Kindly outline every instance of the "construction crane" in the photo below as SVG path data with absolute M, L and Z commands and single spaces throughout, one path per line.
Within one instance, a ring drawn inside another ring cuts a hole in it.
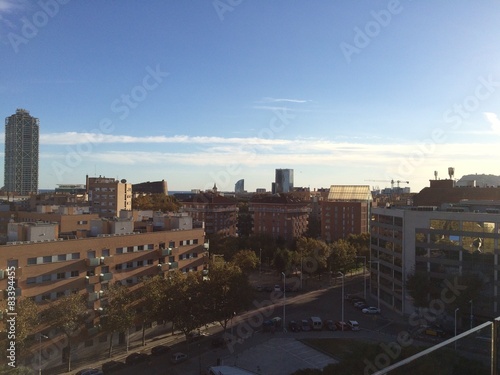
M 390 182 L 391 184 L 391 189 L 394 189 L 394 184 L 396 181 L 398 188 L 400 187 L 400 183 L 404 183 L 409 184 L 409 181 L 404 181 L 400 180 L 394 181 L 396 180 L 391 179 L 393 180 L 366 180 L 364 181 L 381 182 Z

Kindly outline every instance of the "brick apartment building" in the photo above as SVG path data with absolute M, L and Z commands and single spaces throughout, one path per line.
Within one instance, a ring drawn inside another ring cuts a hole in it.
M 120 234 L 103 234 L 96 237 L 62 240 L 60 237 L 50 241 L 18 241 L 14 244 L 0 246 L 0 289 L 5 291 L 7 287 L 6 270 L 10 267 L 15 267 L 16 293 L 19 299 L 30 298 L 42 307 L 47 306 L 61 297 L 75 292 L 85 294 L 89 311 L 97 311 L 106 304 L 106 291 L 111 283 L 120 283 L 133 289 L 139 287 L 144 277 L 159 275 L 167 276 L 170 270 L 178 269 L 185 273 L 204 269 L 208 258 L 204 244 L 204 228 L 188 228 L 184 230 L 173 228 L 173 230 L 144 233 Z M 72 350 L 98 350 L 99 345 L 107 346 L 108 336 L 98 331 L 99 316 L 88 323 L 78 340 L 80 344 Z M 64 339 L 53 327 L 40 326 L 38 332 L 50 337 L 52 345 Z M 61 364 L 61 353 L 54 353 L 44 361 L 52 366 Z M 6 295 L 0 293 L 0 308 L 3 312 L 6 307 Z
M 372 198 L 369 186 L 341 185 L 332 185 L 329 192 L 327 199 L 320 201 L 321 221 L 321 238 L 327 242 L 333 242 L 340 239 L 344 239 L 350 234 L 357 234 L 369 232 L 369 221 Z
M 280 238 L 287 242 L 291 242 L 296 238 L 300 237 L 307 231 L 309 214 L 311 210 L 309 206 L 309 202 L 300 199 L 289 194 L 281 194 L 277 195 L 258 195 L 253 197 L 249 202 L 249 211 L 253 217 L 253 234 L 268 234 L 277 239 Z
M 128 184 L 125 180 L 118 181 L 113 178 L 99 177 L 90 177 L 86 176 L 86 186 L 88 198 L 92 213 L 97 213 L 101 217 L 109 217 L 109 218 L 118 216 L 121 210 L 132 210 L 132 184 Z
M 205 222 L 205 229 L 207 234 L 218 234 L 224 236 L 236 236 L 237 232 L 237 219 L 238 209 L 236 199 L 226 197 L 218 193 L 215 185 L 213 190 L 207 192 L 195 194 L 188 198 L 181 201 L 183 211 L 189 214 L 195 222 Z

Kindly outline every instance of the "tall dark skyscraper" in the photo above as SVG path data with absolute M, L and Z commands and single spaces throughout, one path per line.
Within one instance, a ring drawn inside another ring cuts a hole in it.
M 272 194 L 279 193 L 288 193 L 293 191 L 294 184 L 293 169 L 276 169 L 275 174 L 275 181 L 272 185 Z
M 38 171 L 39 149 L 39 119 L 31 116 L 27 110 L 21 109 L 17 109 L 15 114 L 6 118 L 5 123 L 5 150 L 4 173 L 4 189 L 8 192 L 14 192 L 18 194 L 25 195 L 32 193 L 38 193 Z

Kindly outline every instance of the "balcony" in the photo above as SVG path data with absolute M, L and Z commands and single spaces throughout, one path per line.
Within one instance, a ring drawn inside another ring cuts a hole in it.
M 99 258 L 100 264 L 100 265 L 104 265 L 108 264 L 110 257 L 105 257 L 103 256 Z
M 90 292 L 88 296 L 88 300 L 89 302 L 93 302 L 99 299 L 100 297 L 100 296 L 99 292 Z
M 109 273 L 101 273 L 100 276 L 100 280 L 101 282 L 105 281 L 109 281 L 113 279 L 113 274 L 108 272 Z
M 172 248 L 167 248 L 165 249 L 159 249 L 159 253 L 160 257 L 171 256 L 172 252 Z
M 169 265 L 169 269 L 178 269 L 178 262 L 169 262 L 168 265 Z
M 90 267 L 96 267 L 100 265 L 100 258 L 87 258 L 86 261 L 87 266 Z
M 86 276 L 86 280 L 87 284 L 95 284 L 99 282 L 100 280 L 100 279 L 99 275 L 95 275 L 93 276 Z

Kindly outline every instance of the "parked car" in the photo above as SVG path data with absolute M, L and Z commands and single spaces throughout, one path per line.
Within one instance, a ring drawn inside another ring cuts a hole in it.
M 427 335 L 431 336 L 440 337 L 442 338 L 446 336 L 446 332 L 442 329 L 438 327 L 434 326 L 430 327 L 428 327 L 424 329 L 424 333 Z
M 360 310 L 365 309 L 363 308 L 367 308 L 369 307 L 366 303 L 362 302 L 358 302 L 353 306 L 356 308 Z
M 280 292 L 282 291 L 280 285 L 276 284 L 275 286 L 274 284 L 274 291 L 276 292 Z
M 118 372 L 126 367 L 125 363 L 117 361 L 108 361 L 110 362 L 106 362 L 101 366 L 104 374 L 108 374 Z
M 322 330 L 323 328 L 323 323 L 320 317 L 310 317 L 309 320 L 310 325 L 313 330 Z
M 361 302 L 366 303 L 366 300 L 364 298 L 358 297 L 352 297 L 350 300 L 353 305 L 355 305 L 357 303 Z
M 299 328 L 301 328 L 298 322 L 294 321 L 290 321 L 288 327 L 288 329 L 292 332 L 298 332 L 302 329 Z
M 358 331 L 360 330 L 358 321 L 353 320 L 349 320 L 348 322 L 347 320 L 347 325 L 350 329 L 350 330 L 354 331 Z
M 311 327 L 308 320 L 307 319 L 303 319 L 302 321 L 301 319 L 301 330 L 304 331 L 310 331 L 311 329 Z
M 362 311 L 365 314 L 380 314 L 380 309 L 379 309 L 376 307 L 371 306 L 369 307 L 363 308 Z
M 337 329 L 335 323 L 334 324 L 333 320 L 326 320 L 324 324 L 324 329 L 331 331 L 335 331 Z
M 184 361 L 188 358 L 186 354 L 181 352 L 177 352 L 177 353 L 172 354 L 170 360 L 171 363 L 176 364 Z
M 346 331 L 350 330 L 350 327 L 345 323 L 347 322 L 341 321 L 336 321 L 335 323 L 335 327 L 340 331 Z
M 169 347 L 165 345 L 158 345 L 151 348 L 151 355 L 156 356 L 162 355 L 170 351 L 170 347 Z
M 147 354 L 143 353 L 136 352 L 131 354 L 126 357 L 125 362 L 128 365 L 134 365 L 138 363 L 145 362 L 149 357 Z
M 193 331 L 187 334 L 187 340 L 191 342 L 200 340 L 201 339 L 207 336 L 205 334 L 198 331 Z

